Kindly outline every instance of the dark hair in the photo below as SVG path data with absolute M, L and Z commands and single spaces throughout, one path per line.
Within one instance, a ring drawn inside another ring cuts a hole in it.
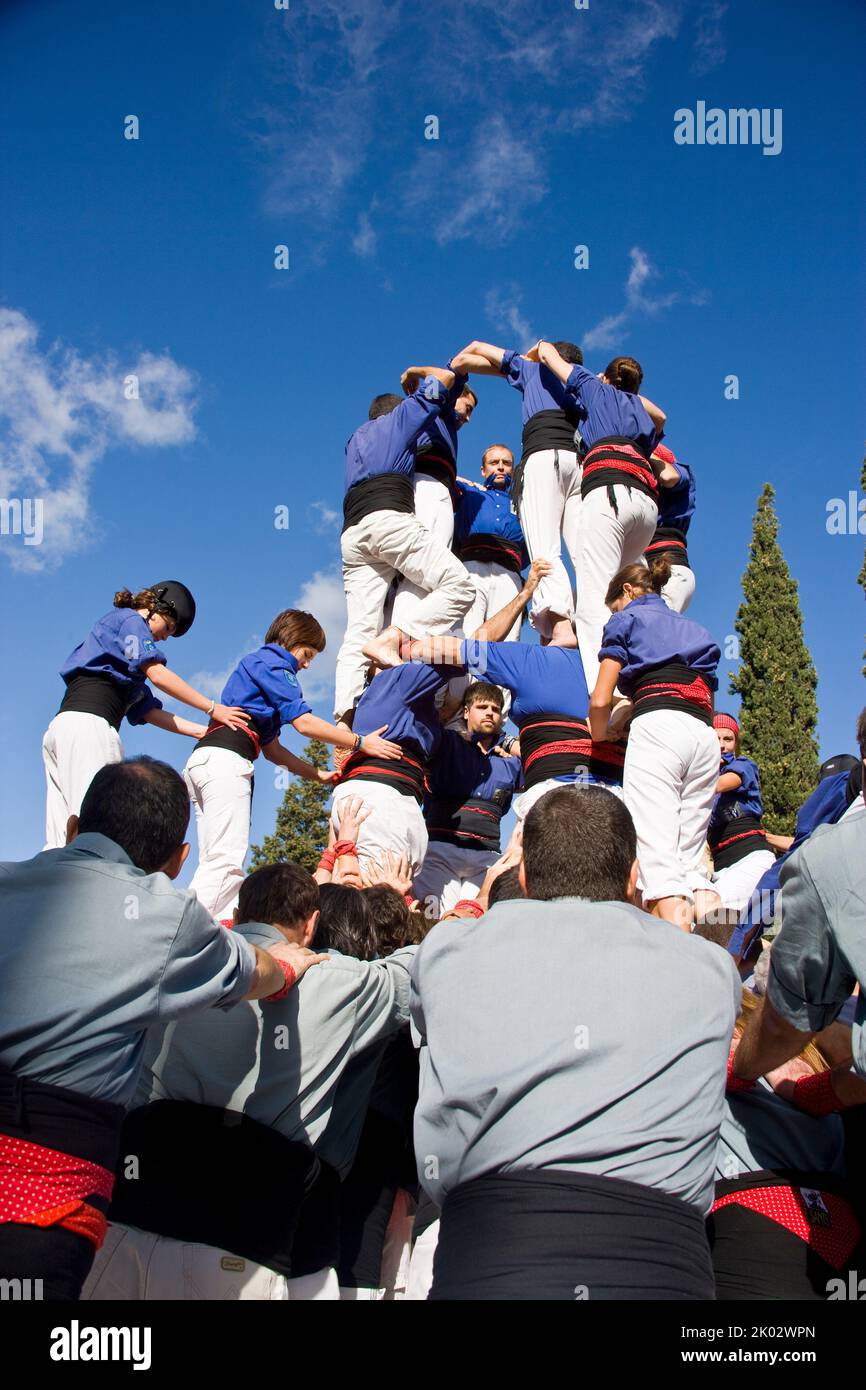
M 562 340 L 560 341 L 554 341 L 552 345 L 564 360 L 574 365 L 583 365 L 584 358 L 581 348 L 570 341 Z
M 595 901 L 625 901 L 629 875 L 636 856 L 636 833 L 631 816 L 620 799 L 604 788 L 575 786 L 548 792 L 532 806 L 524 821 L 523 856 L 527 898 L 546 900 L 567 897 L 579 897 Z
M 144 608 L 150 611 L 155 611 L 157 607 L 157 596 L 152 588 L 147 588 L 141 591 L 134 593 L 128 589 L 117 591 L 114 598 L 113 606 L 119 608 L 139 609 Z
M 372 420 L 390 413 L 400 405 L 404 398 L 394 393 L 384 393 L 374 397 L 369 407 L 368 418 Z
M 612 360 L 605 369 L 604 375 L 609 383 L 626 393 L 636 394 L 639 390 L 643 377 L 643 372 L 641 366 L 634 358 L 627 356 L 621 356 Z
M 622 596 L 626 584 L 647 593 L 653 592 L 659 595 L 672 574 L 670 560 L 663 556 L 653 557 L 648 566 L 636 563 L 627 566 L 620 570 L 609 583 L 604 602 L 609 605 Z
M 412 927 L 410 911 L 400 893 L 388 884 L 378 884 L 362 890 L 372 918 L 377 944 L 377 954 L 385 957 L 409 942 Z
M 721 917 L 717 920 L 711 917 L 696 922 L 693 929 L 693 934 L 726 950 L 734 933 L 736 923 L 727 921 L 725 912 L 723 908 Z
M 326 639 L 324 631 L 314 616 L 303 610 L 287 609 L 278 614 L 271 624 L 265 636 L 265 644 L 275 644 L 290 650 L 294 646 L 306 645 L 312 647 L 320 653 L 325 649 Z
M 312 946 L 318 952 L 333 950 L 360 960 L 370 960 L 377 955 L 377 942 L 374 922 L 365 892 L 350 886 L 327 883 L 319 887 L 320 915 Z
M 861 759 L 866 759 L 866 707 L 858 717 L 856 729 L 856 736 L 860 753 Z
M 512 466 L 514 456 L 510 446 L 503 443 L 492 443 L 485 449 L 482 455 L 481 462 L 482 468 L 486 466 L 487 456 L 493 448 L 505 449 L 511 454 L 512 462 Z
M 306 869 L 297 863 L 289 861 L 264 866 L 251 873 L 241 885 L 237 907 L 237 923 L 258 922 L 290 928 L 303 926 L 319 906 L 319 886 Z
M 519 880 L 519 869 L 516 865 L 506 870 L 493 881 L 488 897 L 488 906 L 491 907 L 500 901 L 519 899 L 524 896 Z
M 127 854 L 135 866 L 149 874 L 158 871 L 183 843 L 190 816 L 189 792 L 177 771 L 164 762 L 143 756 L 105 765 L 96 773 L 83 798 L 79 816 L 79 833 L 100 833 L 118 844 Z
M 477 394 L 472 387 L 467 385 L 463 389 L 460 394 L 462 396 L 470 395 L 473 399 L 474 405 L 477 408 L 478 400 Z
M 503 705 L 503 697 L 502 690 L 497 685 L 484 681 L 476 681 L 468 686 L 463 697 L 462 708 L 467 709 L 474 703 L 480 701 L 494 701 L 501 712 Z

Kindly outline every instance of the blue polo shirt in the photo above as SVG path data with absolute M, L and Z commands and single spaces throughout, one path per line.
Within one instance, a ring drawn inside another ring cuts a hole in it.
M 763 809 L 757 765 L 750 759 L 727 752 L 721 756 L 720 776 L 731 773 L 741 777 L 741 787 L 716 795 L 709 830 L 710 838 L 718 825 L 727 823 L 731 818 L 748 815 L 760 820 L 763 815 Z
M 567 388 L 580 419 L 580 433 L 587 453 L 600 439 L 617 436 L 633 440 L 648 458 L 660 437 L 638 395 L 627 393 L 605 382 L 581 365 L 574 365 L 568 377 Z
M 223 704 L 242 708 L 253 716 L 262 745 L 266 745 L 278 737 L 282 726 L 291 723 L 303 714 L 311 712 L 311 707 L 305 701 L 297 678 L 298 664 L 294 656 L 286 649 L 276 644 L 268 644 L 242 658 L 224 686 L 220 699 Z
M 511 497 L 511 479 L 507 479 L 505 487 L 495 486 L 492 477 L 479 484 L 460 478 L 457 483 L 459 494 L 459 500 L 455 517 L 454 542 L 459 555 L 461 545 L 475 536 L 488 535 L 502 539 L 519 551 L 522 569 L 530 562 L 524 537 Z
M 576 404 L 574 392 L 546 367 L 538 363 L 530 361 L 512 349 L 503 354 L 501 370 L 509 385 L 520 392 L 523 398 L 522 419 L 524 425 L 539 412 L 549 410 L 564 411 L 577 427 L 580 419 L 580 412 Z
M 448 403 L 450 393 L 436 377 L 426 377 L 415 392 L 388 414 L 363 423 L 348 440 L 346 447 L 345 487 L 347 491 L 353 486 L 370 478 L 390 473 L 402 474 L 411 481 L 414 473 L 416 443 L 423 431 Z
M 431 798 L 466 799 L 473 797 L 493 800 L 497 792 L 504 793 L 506 799 L 498 798 L 505 813 L 513 795 L 519 789 L 522 778 L 521 759 L 514 757 L 504 757 L 486 752 L 477 742 L 451 730 L 444 730 L 441 742 L 429 768 L 428 779 Z
M 600 662 L 608 658 L 621 662 L 622 668 L 617 683 L 619 689 L 626 697 L 632 693 L 636 679 L 647 671 L 671 664 L 684 665 L 699 673 L 713 691 L 718 689 L 717 668 L 721 650 L 705 628 L 669 608 L 661 596 L 653 593 L 634 598 L 621 612 L 613 614 L 605 626 L 598 658 Z
M 460 668 L 446 666 L 439 668 L 412 662 L 377 673 L 360 698 L 355 714 L 352 731 L 363 736 L 386 725 L 385 739 L 402 744 L 410 742 L 420 746 L 425 758 L 431 757 L 439 746 L 443 733 L 434 696 L 450 680 L 462 673 Z
M 673 465 L 680 474 L 680 481 L 669 487 L 659 485 L 658 494 L 658 526 L 675 527 L 685 535 L 688 531 L 695 509 L 696 492 L 693 474 L 689 466 L 677 461 Z
M 126 717 L 130 724 L 139 725 L 144 723 L 148 714 L 163 707 L 161 702 L 151 691 L 146 679 L 147 668 L 153 663 L 166 664 L 166 657 L 157 646 L 147 621 L 133 609 L 115 607 L 95 623 L 86 637 L 67 658 L 59 673 L 67 685 L 78 675 L 107 675 L 121 690 L 127 701 Z
M 544 647 L 517 642 L 496 643 L 463 641 L 460 650 L 461 657 L 474 679 L 487 681 L 509 689 L 512 694 L 511 717 L 519 727 L 522 721 L 535 714 L 555 712 L 583 720 L 587 719 L 589 698 L 580 655 L 577 650 L 553 646 Z

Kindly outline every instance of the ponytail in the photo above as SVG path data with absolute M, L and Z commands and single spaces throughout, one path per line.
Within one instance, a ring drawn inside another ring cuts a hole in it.
M 611 580 L 605 598 L 605 603 L 609 605 L 623 596 L 625 584 L 645 594 L 655 593 L 660 595 L 671 574 L 670 560 L 662 556 L 652 558 L 650 565 L 634 564 L 625 567 Z
M 127 609 L 134 609 L 145 608 L 152 612 L 156 607 L 158 601 L 156 595 L 152 589 L 146 589 L 134 594 L 128 588 L 115 592 L 113 607 Z
M 643 372 L 641 366 L 633 357 L 622 356 L 610 361 L 604 372 L 604 376 L 609 383 L 625 393 L 638 394 L 643 378 Z

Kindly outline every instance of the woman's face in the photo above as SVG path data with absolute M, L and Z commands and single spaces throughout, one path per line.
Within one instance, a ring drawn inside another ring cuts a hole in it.
M 720 754 L 735 753 L 736 749 L 736 736 L 732 730 L 725 728 L 717 728 L 716 733 L 719 741 L 720 749 Z
M 175 634 L 177 624 L 175 620 L 165 613 L 153 613 L 148 620 L 148 624 L 156 641 L 162 641 Z
M 318 653 L 316 649 L 308 645 L 300 645 L 290 649 L 291 654 L 296 660 L 300 669 L 306 669 Z
M 624 584 L 622 595 L 607 605 L 612 613 L 616 613 L 620 612 L 637 596 L 639 591 L 629 584 Z

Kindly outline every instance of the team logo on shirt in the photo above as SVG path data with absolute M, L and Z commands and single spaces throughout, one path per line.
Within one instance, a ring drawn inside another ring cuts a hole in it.
M 284 675 L 287 681 L 292 684 L 297 686 L 298 682 L 294 673 L 289 670 L 288 668 L 284 668 Z
M 156 646 L 154 640 L 147 638 L 142 641 L 142 647 L 145 652 L 151 652 L 156 653 Z

